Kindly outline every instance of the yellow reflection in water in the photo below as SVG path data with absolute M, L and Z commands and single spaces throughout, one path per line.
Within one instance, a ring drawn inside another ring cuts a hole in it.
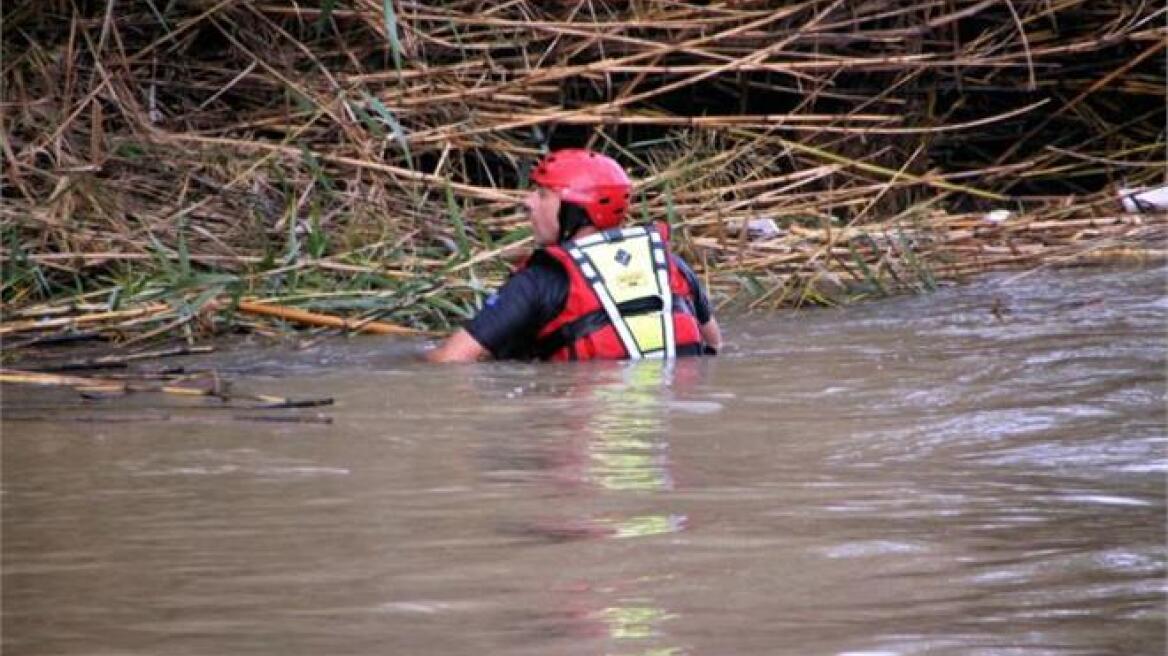
M 685 517 L 681 515 L 646 515 L 617 520 L 606 520 L 602 522 L 611 528 L 613 538 L 631 538 L 680 532 L 685 526 Z
M 658 362 L 637 362 L 622 366 L 620 379 L 609 384 L 596 386 L 593 391 L 596 410 L 588 425 L 590 437 L 589 456 L 591 463 L 588 476 L 591 482 L 606 489 L 616 491 L 651 491 L 672 489 L 672 482 L 668 470 L 666 431 L 661 399 L 668 386 L 669 365 Z
M 645 639 L 660 636 L 661 632 L 658 627 L 663 622 L 677 617 L 658 608 L 650 606 L 617 606 L 605 608 L 599 612 L 599 617 L 607 624 L 610 636 L 615 639 L 628 640 Z
M 588 442 L 589 466 L 587 476 L 590 482 L 608 491 L 647 493 L 673 489 L 668 452 L 668 428 L 662 399 L 667 397 L 672 369 L 669 363 L 639 362 L 622 366 L 619 380 L 595 388 L 592 395 L 597 409 L 588 426 L 590 438 Z M 634 641 L 664 637 L 663 623 L 677 617 L 653 604 L 653 599 L 640 599 L 634 604 L 623 604 L 606 607 L 598 613 L 611 639 L 618 641 Z M 685 515 L 660 513 L 602 520 L 608 525 L 612 539 L 638 538 L 679 532 L 685 528 Z M 645 645 L 623 654 L 630 656 L 672 656 L 683 653 L 677 647 Z

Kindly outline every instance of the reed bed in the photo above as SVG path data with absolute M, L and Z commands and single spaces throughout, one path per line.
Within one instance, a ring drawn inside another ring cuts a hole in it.
M 231 329 L 277 333 L 285 326 L 398 334 L 440 334 L 469 316 L 531 244 L 518 205 L 530 166 L 549 148 L 587 145 L 625 163 L 636 180 L 635 219 L 672 222 L 676 245 L 708 282 L 721 304 L 768 308 L 918 291 L 989 270 L 1164 259 L 1167 218 L 1163 212 L 1125 214 L 1117 191 L 1165 184 L 1165 9 L 1156 3 L 1123 0 L 754 1 L 700 5 L 659 0 L 469 1 L 331 0 L 312 7 L 275 0 L 202 0 L 194 3 L 45 1 L 11 6 L 3 18 L 3 204 L 0 210 L 4 350 L 75 339 L 107 338 L 129 349 L 176 336 L 191 341 Z

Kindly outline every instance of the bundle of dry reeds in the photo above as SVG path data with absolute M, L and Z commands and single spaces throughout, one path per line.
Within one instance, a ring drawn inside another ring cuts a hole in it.
M 532 162 L 550 147 L 587 146 L 616 156 L 637 178 L 636 218 L 674 222 L 679 247 L 722 295 L 756 306 L 824 302 L 931 286 L 937 280 L 998 268 L 1087 261 L 1112 253 L 1155 260 L 1164 250 L 1165 216 L 1122 214 L 1115 191 L 1165 183 L 1165 8 L 1132 0 L 749 1 L 701 5 L 660 0 L 471 1 L 331 0 L 312 8 L 276 0 L 204 0 L 192 2 L 46 0 L 10 8 L 3 22 L 3 203 L 0 214 L 4 335 L 40 339 L 68 330 L 138 342 L 177 332 L 191 338 L 229 324 L 260 330 L 273 314 L 292 322 L 393 331 L 445 328 L 469 314 L 529 241 L 516 205 Z

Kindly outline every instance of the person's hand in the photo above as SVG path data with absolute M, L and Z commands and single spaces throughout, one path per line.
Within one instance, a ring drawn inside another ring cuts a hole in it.
M 458 362 L 473 362 L 486 359 L 490 356 L 489 351 L 480 344 L 464 329 L 460 329 L 445 340 L 441 345 L 425 354 L 426 360 L 433 363 Z
M 718 324 L 715 318 L 711 317 L 707 322 L 699 327 L 703 342 L 705 346 L 713 350 L 715 353 L 722 348 L 722 335 Z

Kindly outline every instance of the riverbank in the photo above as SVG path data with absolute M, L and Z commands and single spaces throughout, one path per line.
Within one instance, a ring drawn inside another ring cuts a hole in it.
M 1115 264 L 1137 266 L 1162 264 L 1168 255 L 1168 215 L 1105 214 L 1090 216 L 1081 208 L 1020 216 L 935 215 L 892 224 L 812 228 L 793 223 L 765 235 L 681 238 L 681 247 L 705 266 L 700 269 L 719 307 L 742 311 L 811 305 L 839 305 L 873 298 L 932 291 L 939 283 L 964 280 L 982 272 Z M 481 254 L 467 258 L 452 257 L 443 265 L 443 275 L 422 278 L 432 289 L 409 295 L 399 290 L 362 289 L 322 291 L 315 285 L 277 295 L 249 296 L 242 291 L 248 283 L 291 272 L 315 280 L 351 266 L 339 258 L 305 259 L 263 274 L 199 273 L 191 261 L 171 263 L 187 272 L 167 285 L 147 283 L 130 295 L 122 285 L 24 306 L 8 304 L 0 328 L 7 362 L 27 349 L 71 342 L 106 342 L 115 354 L 159 348 L 158 344 L 180 340 L 189 347 L 233 331 L 275 336 L 287 330 L 307 330 L 310 334 L 354 332 L 433 337 L 459 318 L 468 316 L 483 296 L 502 281 L 505 267 Z M 403 311 L 403 295 L 416 303 L 437 305 L 451 311 L 436 329 L 417 322 L 411 326 L 395 323 L 395 309 Z M 362 274 L 390 276 L 393 265 L 382 265 L 334 279 L 339 287 Z M 30 257 L 25 266 L 43 266 L 49 259 Z M 462 306 L 443 299 L 445 293 L 461 299 Z M 720 260 L 734 263 L 725 268 L 708 264 Z
M 777 7 L 612 3 L 602 16 L 569 3 L 507 3 L 483 13 L 462 2 L 328 3 L 309 9 L 293 3 L 158 3 L 128 0 L 110 12 L 101 4 L 27 3 L 4 15 L 3 202 L 0 207 L 0 334 L 7 359 L 36 344 L 98 339 L 129 353 L 177 340 L 189 346 L 235 331 L 274 335 L 289 330 L 428 335 L 445 333 L 465 320 L 531 244 L 517 205 L 531 164 L 548 149 L 585 145 L 616 157 L 634 177 L 634 219 L 674 225 L 674 246 L 699 272 L 722 308 L 763 309 L 829 304 L 922 291 L 987 271 L 1163 259 L 1165 214 L 1126 213 L 1130 192 L 1164 185 L 1165 29 L 1147 2 L 908 4 L 889 14 L 877 4 L 793 2 Z

